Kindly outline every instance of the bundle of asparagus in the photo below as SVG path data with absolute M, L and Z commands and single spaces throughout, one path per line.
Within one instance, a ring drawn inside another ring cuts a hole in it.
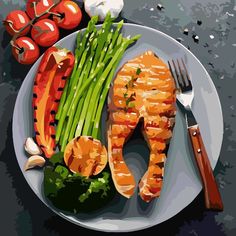
M 92 17 L 83 35 L 79 32 L 77 36 L 77 40 L 75 52 L 75 63 L 73 71 L 65 86 L 56 117 L 58 124 L 56 134 L 56 140 L 59 144 L 61 148 L 61 151 L 64 151 L 67 144 L 73 138 L 81 135 L 92 136 L 93 138 L 100 139 L 100 123 L 102 111 L 113 76 L 114 77 L 115 71 L 127 47 L 139 39 L 141 35 L 137 35 L 131 38 L 124 38 L 120 32 L 123 25 L 123 20 L 114 25 L 110 14 L 107 14 L 104 22 L 100 29 L 95 26 L 98 20 L 98 16 Z

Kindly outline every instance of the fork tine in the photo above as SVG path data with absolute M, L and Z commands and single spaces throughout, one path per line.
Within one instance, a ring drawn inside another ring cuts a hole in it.
M 180 90 L 180 86 L 178 80 L 177 79 L 177 75 L 174 74 L 173 66 L 171 66 L 171 62 L 169 60 L 168 63 L 170 70 L 171 73 L 173 78 L 174 78 L 175 85 L 177 90 Z
M 176 59 L 174 62 L 173 58 L 171 61 L 168 61 L 168 66 L 169 64 L 170 71 L 174 79 L 176 86 L 177 90 L 180 92 L 184 93 L 192 90 L 192 84 L 185 64 L 182 58 L 181 57 L 181 62 L 183 63 L 180 63 L 180 60 Z M 182 64 L 182 66 L 180 65 Z
M 182 79 L 180 79 L 180 75 L 177 69 L 177 67 L 173 59 L 172 62 L 172 63 L 174 67 L 175 73 L 177 78 L 176 78 L 178 82 L 180 88 L 182 89 L 184 85 Z
M 185 87 L 188 86 L 188 83 L 187 83 L 184 75 L 182 71 L 183 71 L 183 70 L 180 65 L 178 58 L 176 61 L 177 61 L 178 69 L 181 76 L 180 77 L 181 81 L 182 79 L 182 83 Z
M 177 79 L 176 80 L 176 76 L 174 74 L 172 67 L 170 63 L 170 61 L 168 61 L 168 65 L 170 69 L 170 71 L 172 75 L 172 76 L 174 79 L 175 84 L 177 89 L 181 88 L 180 87 Z
M 188 75 L 188 71 L 184 62 L 182 58 L 181 57 L 182 64 L 184 68 L 186 77 L 188 82 L 188 86 L 192 87 L 192 85 L 189 74 Z

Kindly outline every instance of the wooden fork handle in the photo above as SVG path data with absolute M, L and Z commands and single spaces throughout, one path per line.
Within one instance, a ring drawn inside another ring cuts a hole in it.
M 197 125 L 190 127 L 189 126 L 188 130 L 195 156 L 195 157 L 202 181 L 205 198 L 205 205 L 207 209 L 221 211 L 223 210 L 223 204 L 217 184 L 215 179 L 213 173 L 208 157 L 202 138 L 200 132 L 199 127 L 200 126 Z

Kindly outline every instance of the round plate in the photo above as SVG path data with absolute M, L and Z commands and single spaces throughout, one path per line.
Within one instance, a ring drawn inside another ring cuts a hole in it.
M 102 231 L 121 232 L 135 231 L 153 226 L 167 220 L 175 215 L 191 203 L 201 190 L 201 182 L 193 156 L 191 146 L 189 142 L 184 118 L 180 111 L 177 111 L 175 128 L 168 152 L 168 157 L 165 169 L 164 183 L 160 198 L 154 200 L 148 204 L 142 201 L 138 195 L 138 189 L 132 198 L 128 200 L 121 196 L 116 196 L 113 201 L 100 210 L 93 213 L 75 215 L 63 212 L 55 208 L 44 198 L 42 190 L 43 170 L 32 170 L 24 172 L 23 168 L 27 158 L 23 146 L 26 138 L 33 136 L 32 104 L 31 103 L 33 82 L 41 57 L 32 67 L 24 81 L 18 95 L 15 106 L 13 120 L 13 139 L 17 160 L 25 178 L 32 189 L 39 198 L 56 213 L 66 219 L 74 223 L 88 228 Z M 148 50 L 152 50 L 165 61 L 175 58 L 183 58 L 186 63 L 194 87 L 195 95 L 193 106 L 193 112 L 200 126 L 201 132 L 212 167 L 214 168 L 218 159 L 221 147 L 223 135 L 223 122 L 221 106 L 216 90 L 207 72 L 197 58 L 187 49 L 171 37 L 159 31 L 146 27 L 133 24 L 125 24 L 122 31 L 125 36 L 140 34 L 142 35 L 138 42 L 127 50 L 118 68 L 120 68 L 127 60 L 131 59 Z M 139 134 L 131 138 L 124 149 L 124 153 L 125 159 L 135 176 L 137 183 L 144 173 L 147 166 L 149 155 L 149 151 L 146 144 Z M 56 45 L 74 50 L 77 31 L 59 41 Z M 105 120 L 106 113 L 102 116 Z M 103 133 L 105 136 L 105 128 Z

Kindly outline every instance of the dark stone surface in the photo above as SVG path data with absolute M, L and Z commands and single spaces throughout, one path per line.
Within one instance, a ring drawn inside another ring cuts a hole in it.
M 225 210 L 221 213 L 209 212 L 204 209 L 203 197 L 202 193 L 185 209 L 175 217 L 157 226 L 138 233 L 129 233 L 129 235 L 153 234 L 168 235 L 236 235 L 236 167 L 236 97 L 235 93 L 236 79 L 236 2 L 232 0 L 191 0 L 125 0 L 125 6 L 121 16 L 128 22 L 132 22 L 149 26 L 162 31 L 177 39 L 197 56 L 209 73 L 218 91 L 222 106 L 224 118 L 224 139 L 219 161 L 214 173 L 218 182 L 224 203 Z M 10 38 L 1 25 L 0 32 L 0 131 L 0 178 L 1 182 L 0 207 L 0 235 L 69 235 L 82 234 L 105 235 L 103 233 L 87 230 L 72 224 L 57 216 L 43 204 L 31 190 L 24 179 L 17 164 L 13 147 L 11 125 L 15 100 L 20 87 L 30 67 L 20 65 L 12 58 L 9 44 Z M 14 9 L 23 9 L 25 4 L 24 0 L 2 0 L 0 4 L 0 20 L 4 19 L 8 12 Z M 85 27 L 88 17 L 84 16 L 83 22 L 80 27 Z M 199 42 L 193 40 L 193 35 L 199 36 Z M 158 4 L 162 4 L 163 8 L 157 8 Z M 70 32 L 63 32 L 62 36 L 66 35 Z M 187 28 L 188 34 L 182 32 Z

